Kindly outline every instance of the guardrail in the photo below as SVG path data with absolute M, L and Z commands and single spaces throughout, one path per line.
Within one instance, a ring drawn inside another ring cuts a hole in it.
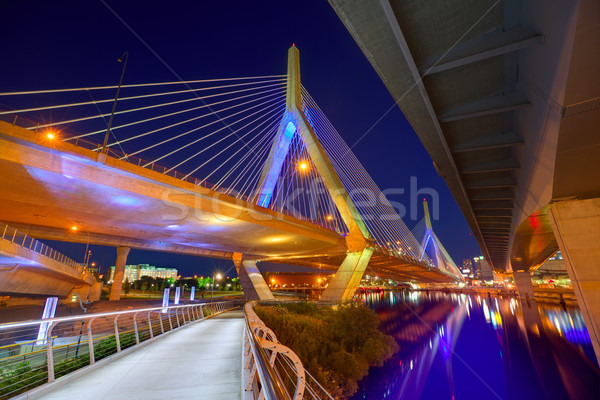
M 43 243 L 20 231 L 5 224 L 0 224 L 0 229 L 2 233 L 1 239 L 9 241 L 23 248 L 38 254 L 52 259 L 68 266 L 76 270 L 82 274 L 86 272 L 86 268 L 82 265 L 61 253 Z
M 233 302 L 202 303 L 164 307 L 158 307 L 64 317 L 12 323 L 0 324 L 0 399 L 7 399 L 54 380 L 71 372 L 146 341 L 194 322 L 233 308 Z
M 256 302 L 248 302 L 244 307 L 245 320 L 243 358 L 243 368 L 242 381 L 244 393 L 243 400 L 256 399 L 278 400 L 325 399 L 334 400 L 332 396 L 305 370 L 298 356 L 289 348 L 279 343 L 274 332 L 265 325 L 252 309 Z

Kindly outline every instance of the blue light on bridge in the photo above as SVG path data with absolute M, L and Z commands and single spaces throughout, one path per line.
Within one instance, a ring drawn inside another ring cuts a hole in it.
M 117 204 L 126 206 L 131 205 L 136 205 L 141 204 L 139 200 L 133 197 L 129 196 L 117 196 L 112 199 L 112 202 Z
M 274 143 L 278 143 L 277 148 L 275 148 L 272 154 L 271 166 L 265 178 L 257 204 L 262 207 L 268 207 L 282 166 L 289 149 L 292 139 L 296 131 L 296 126 L 291 120 L 286 126 L 283 132 L 283 134 L 280 140 Z M 292 118 L 290 114 L 287 118 Z

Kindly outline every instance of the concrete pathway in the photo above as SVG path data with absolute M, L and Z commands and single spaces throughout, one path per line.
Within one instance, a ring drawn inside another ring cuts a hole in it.
M 160 339 L 153 343 L 71 382 L 40 398 L 45 399 L 77 400 L 98 399 L 143 399 L 148 400 L 157 399 L 241 399 L 241 372 L 242 336 L 244 323 L 242 310 L 234 310 L 204 321 L 193 324 Z

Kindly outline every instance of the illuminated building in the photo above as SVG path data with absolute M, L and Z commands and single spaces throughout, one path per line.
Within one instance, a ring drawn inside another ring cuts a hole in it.
M 154 278 L 161 278 L 165 279 L 168 278 L 177 279 L 178 275 L 177 269 L 171 268 L 163 268 L 152 266 L 148 264 L 141 264 L 137 265 L 126 265 L 125 267 L 124 276 L 123 280 L 129 280 L 129 282 L 133 282 L 140 279 L 144 276 L 148 276 Z M 111 265 L 110 280 L 112 281 L 114 277 L 114 273 L 115 267 Z
M 463 259 L 461 271 L 463 275 L 464 276 L 468 276 L 472 274 L 474 274 L 473 269 L 473 265 L 471 259 Z
M 494 280 L 494 276 L 493 272 L 490 267 L 488 262 L 485 260 L 483 256 L 479 256 L 474 258 L 472 263 L 473 267 L 473 272 L 476 279 L 480 279 L 486 281 Z

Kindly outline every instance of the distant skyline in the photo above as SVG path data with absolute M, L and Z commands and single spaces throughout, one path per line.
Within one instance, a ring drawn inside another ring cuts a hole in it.
M 463 259 L 478 256 L 481 252 L 444 181 L 437 173 L 429 156 L 383 84 L 332 8 L 325 1 L 289 2 L 265 1 L 258 3 L 201 2 L 173 1 L 156 6 L 145 2 L 65 1 L 59 5 L 50 2 L 6 1 L 0 3 L 0 12 L 6 17 L 0 27 L 6 57 L 0 65 L 0 91 L 115 85 L 118 81 L 122 65 L 115 60 L 126 51 L 130 54 L 124 82 L 128 84 L 193 79 L 279 74 L 286 73 L 287 50 L 293 42 L 300 49 L 302 82 L 381 189 L 404 188 L 406 194 L 389 197 L 409 210 L 404 222 L 411 228 L 424 216 L 418 201 L 411 220 L 410 182 L 416 178 L 417 188 L 432 188 L 439 196 L 439 220 L 433 222 L 434 230 L 456 263 L 461 266 Z M 226 273 L 235 270 L 231 261 L 161 253 L 132 249 L 127 264 L 143 263 L 180 269 L 182 275 L 205 274 L 217 268 Z M 83 260 L 86 245 L 50 242 L 53 247 L 78 261 Z M 92 261 L 114 266 L 116 250 L 92 245 Z

